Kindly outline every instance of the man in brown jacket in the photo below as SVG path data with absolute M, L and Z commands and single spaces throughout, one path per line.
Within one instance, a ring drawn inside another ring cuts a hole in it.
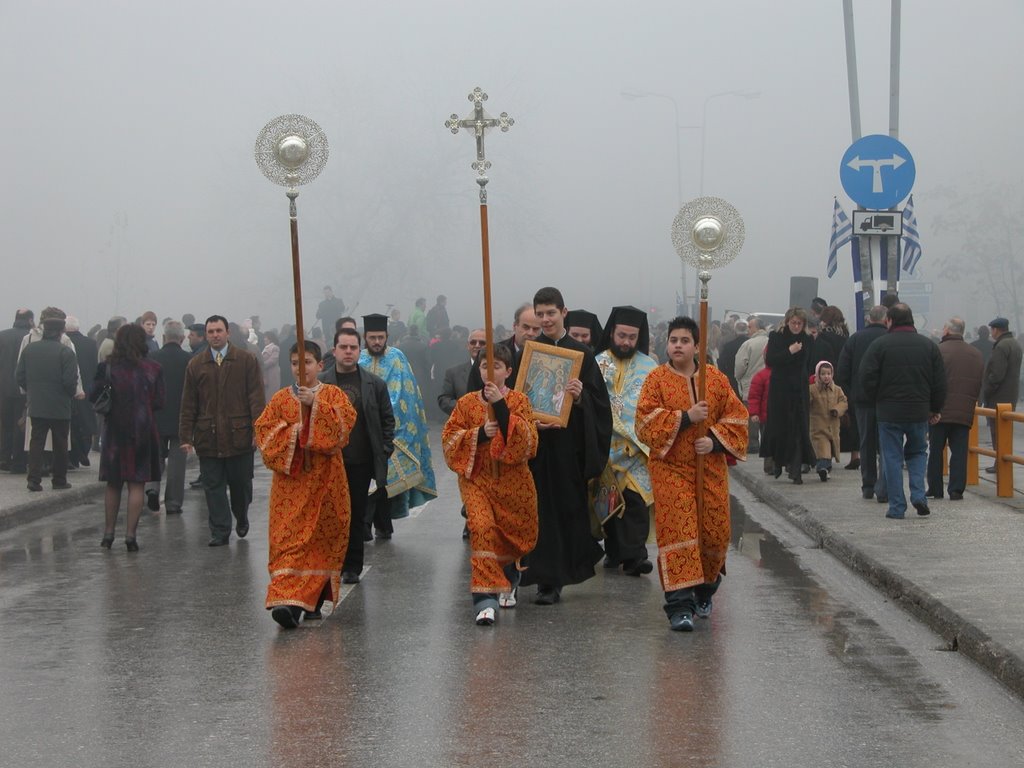
M 982 352 L 962 339 L 966 324 L 960 317 L 952 317 L 945 325 L 939 349 L 944 364 L 947 386 L 946 399 L 938 422 L 929 427 L 929 456 L 927 468 L 927 496 L 938 499 L 943 497 L 943 456 L 947 443 L 950 448 L 948 494 L 951 500 L 962 500 L 966 484 L 969 433 L 974 419 L 974 411 L 981 386 L 984 365 Z
M 265 402 L 260 363 L 247 350 L 228 344 L 228 322 L 223 316 L 215 315 L 207 319 L 205 326 L 209 348 L 191 359 L 186 370 L 179 424 L 180 447 L 186 454 L 194 448 L 199 458 L 200 471 L 207 502 L 211 535 L 209 546 L 223 546 L 229 542 L 233 514 L 238 537 L 245 537 L 249 529 L 247 510 L 252 498 L 254 442 L 253 423 L 263 411 Z

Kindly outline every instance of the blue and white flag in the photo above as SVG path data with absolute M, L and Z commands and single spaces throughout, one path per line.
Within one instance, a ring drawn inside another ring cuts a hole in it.
M 830 279 L 838 269 L 838 259 L 837 255 L 838 249 L 851 241 L 852 237 L 852 225 L 849 219 L 840 206 L 837 199 L 834 199 L 834 209 L 830 245 L 827 264 L 827 274 Z
M 903 256 L 902 269 L 909 274 L 913 273 L 921 257 L 922 252 L 912 194 L 902 215 L 903 221 Z

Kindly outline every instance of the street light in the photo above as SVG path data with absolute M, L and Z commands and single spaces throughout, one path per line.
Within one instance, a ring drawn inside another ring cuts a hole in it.
M 699 191 L 700 196 L 704 195 L 707 119 L 708 104 L 715 99 L 731 96 L 747 99 L 755 99 L 761 95 L 761 91 L 746 89 L 730 90 L 709 95 L 704 101 L 700 126 L 680 125 L 678 101 L 668 94 L 637 89 L 625 89 L 620 93 L 624 99 L 632 101 L 643 98 L 658 98 L 667 100 L 673 104 L 675 119 L 677 189 L 679 208 L 683 205 L 680 136 L 682 130 L 699 128 L 701 132 L 700 184 Z M 686 280 L 686 268 L 684 263 L 682 267 L 682 278 L 681 282 L 683 302 L 687 303 Z M 696 289 L 695 287 L 694 304 L 696 304 Z
M 710 95 L 704 100 L 701 128 L 701 155 L 700 178 L 700 196 L 704 195 L 706 144 L 707 114 L 708 105 L 712 100 L 724 97 L 731 96 L 747 99 L 757 99 L 760 95 L 760 91 L 748 90 L 731 90 Z
M 675 139 L 677 160 L 676 164 L 677 186 L 677 196 L 678 208 L 682 207 L 683 199 L 682 186 L 680 133 L 683 128 L 679 121 L 679 108 L 678 103 L 674 97 L 664 94 L 633 89 L 627 89 L 620 92 L 623 98 L 630 101 L 648 97 L 666 99 L 673 104 L 675 119 Z M 681 297 L 685 309 L 687 302 L 687 291 L 686 268 L 685 263 L 681 263 Z

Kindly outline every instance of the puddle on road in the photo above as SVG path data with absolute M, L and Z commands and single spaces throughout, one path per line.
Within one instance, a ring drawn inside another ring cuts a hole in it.
M 918 661 L 871 617 L 836 601 L 800 564 L 796 556 L 784 547 L 774 536 L 748 517 L 741 502 L 731 497 L 732 548 L 757 566 L 770 572 L 777 585 L 775 589 L 794 600 L 822 632 L 828 652 L 843 664 L 866 676 L 903 703 L 904 710 L 928 721 L 941 721 L 944 712 L 954 707 L 941 685 L 930 680 Z
M 97 551 L 99 551 L 99 542 L 102 535 L 103 525 L 86 525 L 73 530 L 52 530 L 19 542 L 15 545 L 0 547 L 0 571 L 8 567 L 39 559 L 67 549 L 82 541 L 95 541 Z

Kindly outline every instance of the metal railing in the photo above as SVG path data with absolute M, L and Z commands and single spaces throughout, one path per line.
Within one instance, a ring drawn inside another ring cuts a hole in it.
M 994 408 L 976 407 L 974 421 L 970 432 L 967 471 L 967 485 L 979 485 L 979 456 L 985 456 L 995 459 L 997 496 L 1007 498 L 1014 496 L 1013 477 L 1014 464 L 1024 465 L 1024 457 L 1015 455 L 1013 449 L 1013 441 L 1014 423 L 1024 423 L 1024 413 L 1016 413 L 1010 403 L 1000 403 Z M 979 435 L 982 417 L 995 418 L 995 432 L 994 449 L 983 448 L 979 446 Z

